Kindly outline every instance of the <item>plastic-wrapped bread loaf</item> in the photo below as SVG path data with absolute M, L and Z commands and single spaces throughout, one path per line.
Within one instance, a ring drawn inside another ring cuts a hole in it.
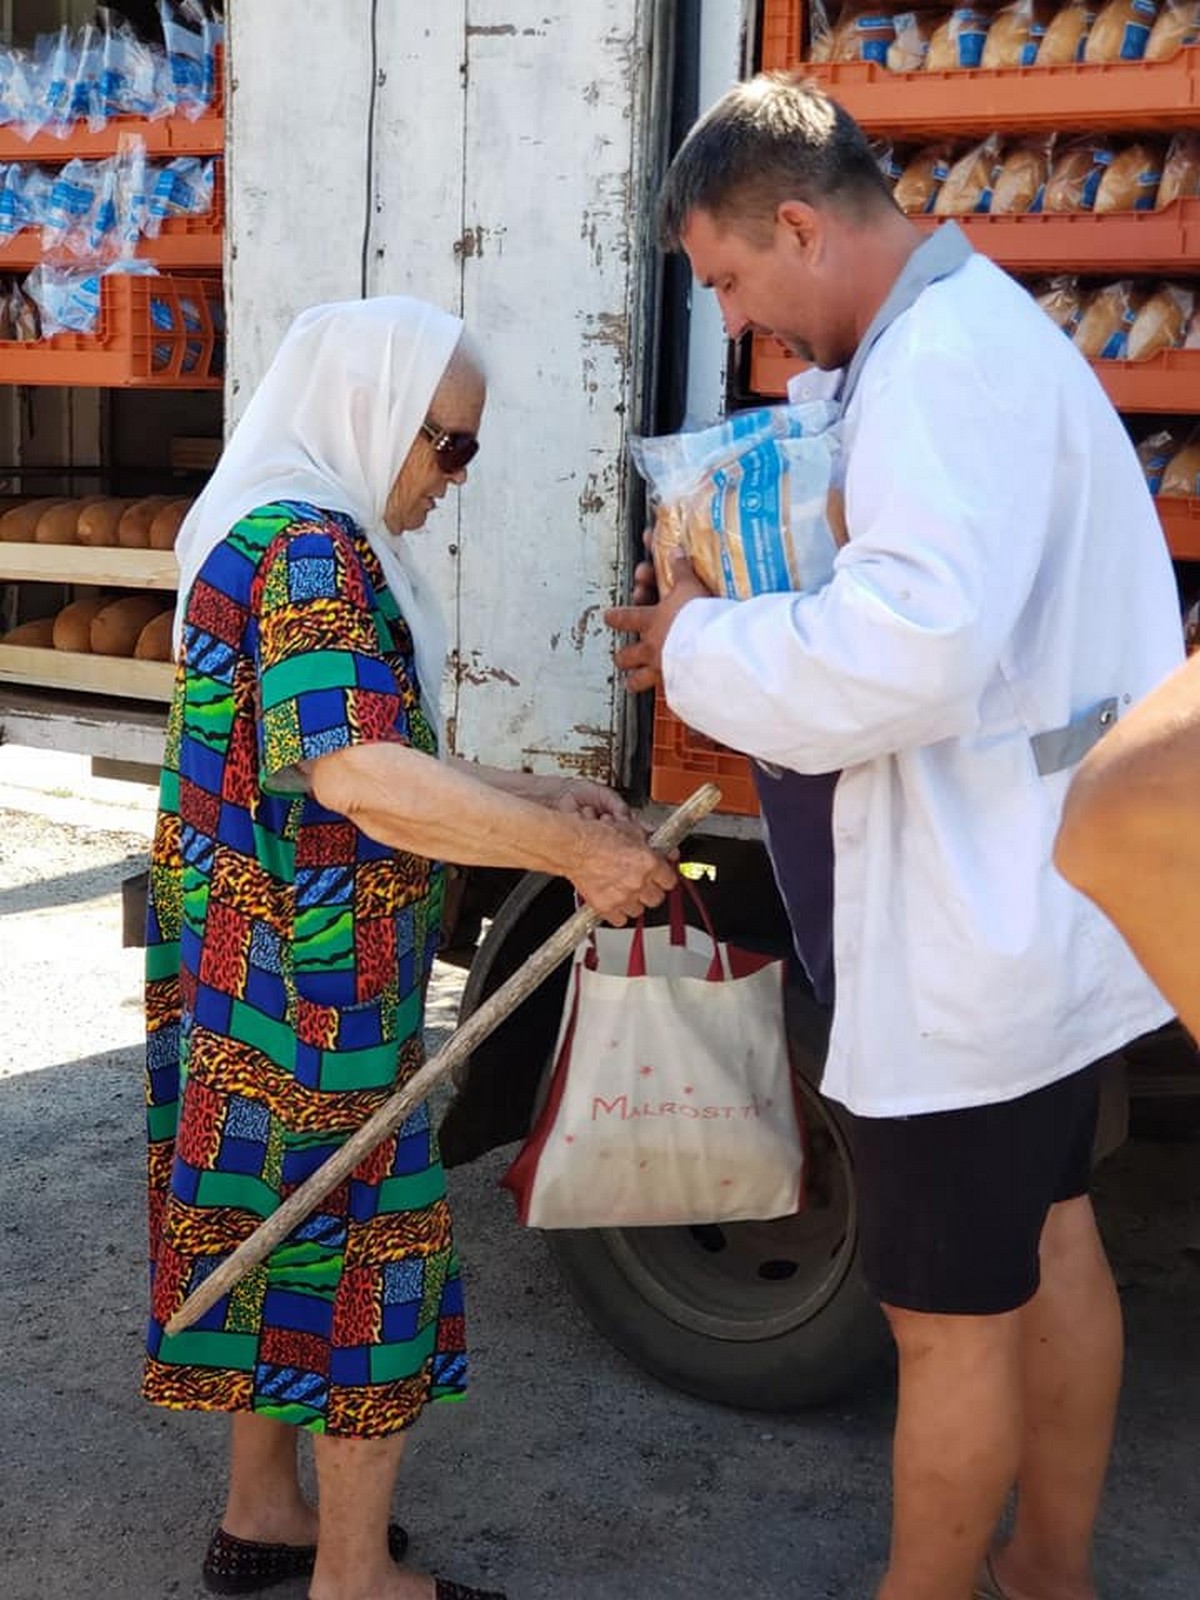
M 1068 275 L 1061 275 L 1051 280 L 1035 298 L 1038 305 L 1064 333 L 1073 337 L 1082 317 L 1086 299 L 1077 279 Z
M 1157 206 L 1162 208 L 1177 200 L 1200 196 L 1200 131 L 1183 131 L 1174 136 L 1169 146 L 1157 195 Z M 0 539 L 4 521 L 0 518 Z
M 1164 469 L 1160 486 L 1157 492 L 1163 496 L 1172 498 L 1185 497 L 1192 498 L 1200 496 L 1200 441 L 1192 441 L 1174 454 Z
M 170 662 L 172 654 L 174 610 L 168 608 L 149 621 L 139 634 L 134 653 L 135 659 Z
M 1122 359 L 1126 357 L 1129 335 L 1145 296 L 1130 281 L 1121 281 L 1102 287 L 1087 302 L 1072 341 L 1088 359 Z
M 886 60 L 890 71 L 909 72 L 924 68 L 933 35 L 948 17 L 945 10 L 917 10 L 897 14 L 894 20 L 895 40 L 889 47 Z
M 1010 148 L 1004 156 L 994 180 L 989 213 L 999 215 L 1025 214 L 1039 206 L 1050 174 L 1052 141 L 1048 138 L 1033 138 L 1019 142 Z
M 69 603 L 53 620 L 53 644 L 56 649 L 87 653 L 91 651 L 91 624 L 100 611 L 117 597 L 103 591 L 97 591 Z
M 1171 429 L 1160 429 L 1143 439 L 1136 447 L 1136 453 L 1144 474 L 1147 486 L 1153 496 L 1159 493 L 1166 468 L 1180 448 L 1180 441 Z
M 171 502 L 172 496 L 155 495 L 140 499 L 132 503 L 123 514 L 118 524 L 118 544 L 123 547 L 148 549 L 150 530 L 155 517 L 162 508 Z
M 961 7 L 954 10 L 943 24 L 936 29 L 931 37 L 925 63 L 925 71 L 944 71 L 974 68 L 980 66 L 991 19 L 990 13 L 970 7 Z
M 1139 60 L 1143 58 L 1158 14 L 1158 0 L 1107 0 L 1091 27 L 1084 48 L 1083 60 L 1090 64 L 1100 64 L 1122 60 Z
M 949 145 L 933 145 L 920 150 L 909 160 L 893 191 L 897 205 L 908 215 L 928 214 L 933 212 L 938 193 L 949 173 L 953 161 Z
M 1161 145 L 1152 139 L 1139 139 L 1118 152 L 1103 174 L 1096 192 L 1094 211 L 1099 214 L 1121 211 L 1138 211 L 1154 209 L 1163 171 L 1164 155 Z
M 110 603 L 98 612 L 91 624 L 90 641 L 92 652 L 99 655 L 132 657 L 142 630 L 161 610 L 163 604 L 161 596 L 143 595 L 139 594 L 126 596 Z
M 1056 151 L 1044 193 L 1042 210 L 1049 213 L 1092 211 L 1102 178 L 1116 155 L 1110 142 L 1095 136 L 1087 135 L 1070 142 Z
M 1167 0 L 1160 11 L 1147 42 L 1144 58 L 1150 61 L 1167 59 L 1177 54 L 1180 49 L 1200 40 L 1200 0 Z
M 177 499 L 169 502 L 156 513 L 149 529 L 149 549 L 161 551 L 173 550 L 182 524 L 192 504 L 191 499 Z
M 975 213 L 985 213 L 989 210 L 993 186 L 999 169 L 999 145 L 995 137 L 991 136 L 959 159 L 953 166 L 939 190 L 934 203 L 934 214 L 941 216 L 957 216 Z
M 996 13 L 989 26 L 981 60 L 982 68 L 989 70 L 1029 66 L 1035 62 L 1039 46 L 1046 30 L 1033 0 L 1014 0 Z
M 1073 0 L 1050 19 L 1038 48 L 1035 64 L 1039 66 L 1070 65 L 1082 59 L 1088 36 L 1095 19 L 1096 9 L 1088 0 Z
M 838 23 L 832 33 L 829 60 L 835 63 L 873 61 L 883 65 L 886 61 L 888 49 L 895 39 L 894 17 L 885 10 L 860 7 L 854 9 Z
M 1128 360 L 1147 360 L 1165 350 L 1178 348 L 1182 342 L 1195 305 L 1195 296 L 1190 288 L 1177 284 L 1162 284 L 1141 306 L 1129 332 L 1126 354 Z

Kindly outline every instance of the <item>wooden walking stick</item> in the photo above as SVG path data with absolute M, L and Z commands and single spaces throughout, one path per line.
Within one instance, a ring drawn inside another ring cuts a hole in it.
M 394 1132 L 440 1081 L 506 1019 L 571 953 L 601 919 L 589 906 L 580 908 L 501 985 L 400 1090 L 396 1091 L 325 1163 L 296 1189 L 186 1300 L 165 1326 L 169 1336 L 188 1328 L 281 1243 L 385 1138 Z M 705 784 L 675 810 L 649 840 L 650 847 L 664 851 L 674 848 L 715 808 L 722 794 L 715 784 Z

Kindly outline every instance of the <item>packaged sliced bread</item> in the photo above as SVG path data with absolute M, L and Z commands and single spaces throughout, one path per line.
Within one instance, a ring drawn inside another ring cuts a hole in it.
M 1049 177 L 1045 187 L 1042 209 L 1049 213 L 1092 211 L 1103 175 L 1116 155 L 1115 147 L 1106 139 L 1093 135 L 1085 135 L 1056 149 Z
M 1060 275 L 1053 278 L 1035 294 L 1036 303 L 1064 333 L 1072 338 L 1079 324 L 1087 297 L 1076 277 L 1069 275 Z
M 99 655 L 132 657 L 142 630 L 163 608 L 162 596 L 135 594 L 125 596 L 106 605 L 93 618 L 90 629 L 90 643 L 92 652 Z
M 134 651 L 135 659 L 159 661 L 171 661 L 172 655 L 174 608 L 164 610 L 146 624 L 139 635 Z
M 1164 151 L 1160 142 L 1148 138 L 1137 140 L 1118 151 L 1102 176 L 1097 190 L 1093 209 L 1098 214 L 1117 212 L 1152 210 L 1155 205 L 1164 167 Z
M 1001 215 L 1024 214 L 1041 209 L 1045 188 L 1051 168 L 1052 137 L 1041 136 L 1020 141 L 1009 147 L 1003 155 L 994 181 L 990 207 L 991 214 Z
M 1139 60 L 1144 57 L 1150 36 L 1158 15 L 1158 0 L 1109 0 L 1100 10 L 1088 34 L 1082 59 L 1089 64 L 1100 64 L 1124 60 Z
M 956 216 L 988 212 L 990 205 L 993 187 L 1000 165 L 998 139 L 993 135 L 957 159 L 939 190 L 934 205 L 934 213 L 941 216 Z
M 946 144 L 935 144 L 920 150 L 909 160 L 896 184 L 893 193 L 897 204 L 908 216 L 932 213 L 938 193 L 949 174 L 953 160 L 951 147 Z
M 1200 497 L 1200 440 L 1192 440 L 1175 453 L 1165 467 L 1159 488 L 1154 492 L 1173 498 L 1185 497 L 1189 498 Z
M 63 503 L 62 497 L 41 497 L 23 503 L 6 511 L 0 518 L 0 543 L 35 543 L 36 528 L 44 512 L 53 507 Z
M 54 618 L 42 618 L 20 624 L 3 636 L 2 643 L 6 645 L 20 646 L 53 647 Z
M 1148 360 L 1165 350 L 1175 349 L 1181 345 L 1195 306 L 1195 294 L 1188 286 L 1169 283 L 1159 286 L 1142 304 L 1129 331 L 1126 358 L 1135 361 Z
M 1180 448 L 1180 439 L 1171 428 L 1157 430 L 1139 442 L 1135 448 L 1147 485 L 1152 495 L 1159 493 L 1166 468 Z
M 1082 60 L 1087 38 L 1096 16 L 1096 7 L 1090 0 L 1072 0 L 1049 19 L 1038 49 L 1035 64 L 1039 66 L 1055 66 L 1070 65 Z
M 1168 59 L 1185 46 L 1200 41 L 1200 0 L 1166 0 L 1151 31 L 1145 50 L 1145 59 L 1153 61 Z
M 990 24 L 980 63 L 985 70 L 1029 66 L 1035 63 L 1041 41 L 1045 34 L 1046 22 L 1033 0 L 1013 0 L 996 12 Z
M 971 7 L 963 7 L 953 10 L 948 18 L 932 33 L 925 61 L 925 69 L 930 72 L 976 68 L 980 66 L 991 19 L 991 13 Z
M 115 547 L 118 543 L 118 529 L 121 516 L 132 502 L 127 499 L 106 497 L 84 507 L 79 513 L 75 541 L 84 546 L 99 547 Z
M 1073 337 L 1076 347 L 1090 359 L 1119 360 L 1126 359 L 1129 335 L 1145 297 L 1144 292 L 1127 279 L 1099 288 L 1088 300 Z
M 1165 160 L 1157 197 L 1157 207 L 1162 208 L 1177 200 L 1200 197 L 1200 131 L 1190 130 L 1178 133 L 1172 138 Z M 0 520 L 0 531 L 4 524 Z
M 887 65 L 891 71 L 909 72 L 923 69 L 933 35 L 947 18 L 946 10 L 920 10 L 896 14 L 894 19 L 895 37 L 887 52 Z
M 99 612 L 116 598 L 112 593 L 97 590 L 72 602 L 62 609 L 53 620 L 53 631 L 52 642 L 55 649 L 87 653 L 91 651 L 90 631 L 92 622 Z
M 888 49 L 895 39 L 894 17 L 883 9 L 860 6 L 851 7 L 846 16 L 838 22 L 833 32 L 829 61 L 834 63 L 845 62 L 871 61 L 886 65 Z

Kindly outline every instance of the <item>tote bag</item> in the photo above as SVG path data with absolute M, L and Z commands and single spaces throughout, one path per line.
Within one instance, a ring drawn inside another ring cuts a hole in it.
M 668 927 L 597 928 L 574 954 L 548 1095 L 529 1137 L 501 1182 L 514 1193 L 522 1223 L 541 1228 L 659 1226 L 770 1218 L 795 1213 L 801 1202 L 802 1138 L 783 1018 L 784 962 L 717 942 L 712 930 L 685 926 L 680 891 L 674 891 Z

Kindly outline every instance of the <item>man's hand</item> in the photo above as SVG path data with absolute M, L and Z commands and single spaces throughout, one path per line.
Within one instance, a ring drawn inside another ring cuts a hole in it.
M 660 904 L 677 879 L 676 869 L 670 861 L 649 848 L 640 826 L 634 822 L 606 820 L 584 824 L 576 857 L 566 873 L 582 900 L 615 926 L 622 926 L 629 918 L 639 916 L 643 910 Z
M 547 791 L 545 803 L 552 808 L 592 820 L 607 818 L 622 822 L 631 820 L 633 813 L 623 798 L 604 784 L 581 779 L 568 779 L 551 780 L 555 787 Z
M 605 611 L 605 622 L 616 632 L 638 635 L 636 641 L 618 649 L 615 658 L 618 668 L 624 673 L 626 686 L 635 693 L 657 686 L 662 681 L 661 660 L 666 638 L 679 611 L 693 599 L 712 597 L 700 581 L 686 556 L 677 554 L 671 565 L 672 585 L 668 594 L 653 604 L 645 603 L 655 592 L 653 567 L 648 563 L 640 564 L 634 574 L 633 605 Z

